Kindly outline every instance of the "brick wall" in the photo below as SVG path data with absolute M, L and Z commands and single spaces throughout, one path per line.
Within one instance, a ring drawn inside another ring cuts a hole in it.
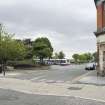
M 105 27 L 105 2 L 103 2 L 103 27 Z
M 97 29 L 102 29 L 103 27 L 103 5 L 101 4 L 97 6 Z
M 97 29 L 101 29 L 105 27 L 105 7 L 104 6 L 105 2 L 100 3 L 102 4 L 97 5 Z

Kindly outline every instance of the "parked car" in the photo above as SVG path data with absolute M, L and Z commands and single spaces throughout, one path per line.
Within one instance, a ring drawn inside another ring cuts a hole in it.
M 85 70 L 95 70 L 96 68 L 96 63 L 88 63 L 85 68 Z

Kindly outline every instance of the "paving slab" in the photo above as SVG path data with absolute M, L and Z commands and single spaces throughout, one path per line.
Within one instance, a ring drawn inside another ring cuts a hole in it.
M 0 78 L 0 88 L 4 89 L 8 89 L 24 93 L 31 94 L 47 95 L 62 96 L 72 96 L 81 98 L 94 100 L 98 101 L 105 102 L 105 94 L 102 93 L 105 93 L 105 86 L 97 86 L 93 85 L 79 84 L 75 84 L 59 83 L 55 83 L 51 84 L 51 83 L 38 82 L 34 82 L 27 80 L 22 80 L 10 78 Z
M 74 82 L 76 83 L 85 84 L 94 85 L 101 86 L 105 86 L 105 77 L 103 77 L 97 76 L 97 72 L 96 71 L 92 71 L 92 72 L 87 73 L 87 75 L 83 76 L 81 76 L 81 78 Z
M 66 96 L 60 96 L 44 95 L 28 94 L 15 91 L 11 90 L 4 89 L 0 89 L 0 105 L 105 105 L 105 102 L 102 102 L 91 100 L 79 98 Z
M 105 77 L 101 77 L 91 76 L 88 76 L 84 77 L 78 81 L 78 83 L 89 84 L 96 85 L 105 86 Z

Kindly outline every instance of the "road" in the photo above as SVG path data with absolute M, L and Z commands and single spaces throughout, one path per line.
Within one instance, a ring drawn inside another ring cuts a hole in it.
M 0 105 L 105 105 L 105 103 L 104 102 L 100 102 L 96 101 L 83 99 L 79 98 L 72 97 L 56 96 L 39 95 L 32 94 L 28 94 L 17 92 L 16 91 L 8 90 L 0 89 Z
M 5 77 L 10 77 L 23 80 L 31 80 L 33 82 L 40 82 L 55 83 L 62 83 L 66 82 L 68 83 L 74 79 L 88 72 L 85 70 L 84 71 L 85 66 L 83 65 L 74 65 L 66 66 L 62 66 L 54 65 L 56 66 L 47 67 L 37 68 L 34 70 L 22 70 L 14 71 L 19 75 L 13 75 L 7 76 Z
M 95 101 L 91 99 L 80 98 L 75 96 L 69 96 L 61 95 L 57 96 L 57 94 L 52 96 L 53 95 L 46 95 L 47 93 L 43 95 L 39 92 L 40 94 L 38 95 L 34 93 L 35 94 L 30 94 L 24 91 L 24 93 L 18 89 L 18 91 L 12 91 L 16 89 L 13 88 L 18 88 L 22 86 L 18 85 L 21 83 L 18 83 L 17 87 L 10 82 L 13 85 L 12 88 L 8 88 L 8 84 L 7 86 L 4 82 L 4 86 L 5 84 L 6 88 L 1 88 L 0 91 L 0 105 L 105 105 L 105 102 Z M 76 65 L 64 66 L 60 66 L 54 65 L 56 66 L 47 67 L 37 68 L 33 70 L 20 70 L 9 72 L 7 73 L 5 79 L 3 76 L 4 80 L 5 80 L 6 77 L 8 81 L 8 78 L 10 78 L 14 79 L 14 83 L 16 83 L 15 79 L 19 79 L 19 81 L 28 80 L 32 81 L 32 83 L 40 82 L 44 82 L 49 84 L 51 88 L 51 85 L 55 85 L 52 83 L 69 83 L 75 79 L 85 74 L 90 71 L 88 71 L 84 70 L 85 66 L 86 65 Z M 2 75 L 1 78 L 2 80 Z M 3 85 L 3 80 L 2 83 Z M 10 84 L 9 86 L 11 87 Z M 31 89 L 30 86 L 29 88 Z M 24 86 L 23 87 L 24 89 Z

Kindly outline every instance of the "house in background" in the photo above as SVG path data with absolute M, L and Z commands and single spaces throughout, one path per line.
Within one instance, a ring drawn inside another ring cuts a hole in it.
M 98 59 L 97 74 L 101 76 L 105 76 L 105 0 L 94 0 L 96 6 L 97 14 L 97 30 L 98 31 L 94 32 L 96 36 L 97 40 L 97 47 Z

